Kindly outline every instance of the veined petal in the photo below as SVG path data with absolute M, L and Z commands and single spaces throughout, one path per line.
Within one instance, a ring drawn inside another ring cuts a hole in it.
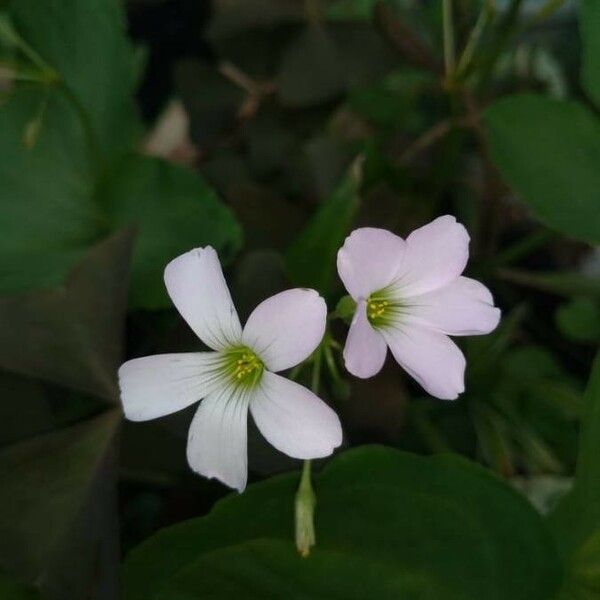
M 462 276 L 440 289 L 418 296 L 410 298 L 410 304 L 407 309 L 411 319 L 416 319 L 424 325 L 450 335 L 479 335 L 489 333 L 495 329 L 500 319 L 500 310 L 493 305 L 493 298 L 488 288 L 479 282 Z
M 469 236 L 464 226 L 456 222 L 454 217 L 447 215 L 438 218 L 426 225 L 412 232 L 407 238 L 404 259 L 393 287 L 399 291 L 402 298 L 423 294 L 443 287 L 461 275 L 467 263 L 468 255 Z
M 403 261 L 406 243 L 400 237 L 384 229 L 370 228 L 361 228 L 352 232 L 346 239 L 337 256 L 337 266 L 339 275 L 345 287 L 349 293 L 356 301 L 367 298 L 371 293 L 383 289 L 391 283 Z
M 441 399 L 456 399 L 464 390 L 464 374 L 466 363 L 463 355 L 459 348 L 446 335 L 415 324 L 403 324 L 381 330 L 392 353 L 399 364 L 431 395 Z
M 142 421 L 157 418 L 180 410 L 201 399 L 212 391 L 221 376 L 219 368 L 222 360 L 219 354 L 214 352 L 167 354 L 132 359 L 123 364 L 118 371 L 122 402 L 126 418 L 135 421 Z
M 257 426 L 263 435 L 275 448 L 292 457 L 302 459 L 310 459 L 328 456 L 342 441 L 342 431 L 339 419 L 334 411 L 324 402 L 308 389 L 275 373 L 265 372 L 261 384 L 254 392 L 250 402 L 250 410 Z
M 226 284 L 217 254 L 211 246 L 204 248 L 196 248 L 172 260 L 165 269 L 164 278 L 169 295 L 180 313 L 202 341 L 214 350 L 221 350 L 240 343 L 241 335 L 241 325 Z
M 383 366 L 387 352 L 387 346 L 384 337 L 372 327 L 367 319 L 366 302 L 363 300 L 358 303 L 347 337 L 343 353 L 346 369 L 352 374 L 361 378 L 368 378 L 377 374 Z
M 189 464 L 194 471 L 208 478 L 216 478 L 228 486 L 236 489 L 240 492 L 245 489 L 247 480 L 247 430 L 248 388 L 225 385 L 207 396 L 200 404 L 190 426 L 187 448 L 187 456 Z
M 320 343 L 325 332 L 327 313 L 325 301 L 313 290 L 296 288 L 282 292 L 271 297 L 259 304 L 249 317 L 242 335 L 242 342 L 256 352 L 269 370 L 276 372 L 295 366 L 310 355 Z

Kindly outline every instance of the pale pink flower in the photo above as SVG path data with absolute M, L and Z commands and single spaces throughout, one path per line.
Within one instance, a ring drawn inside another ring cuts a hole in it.
M 126 417 L 134 421 L 153 419 L 182 409 L 203 398 L 190 425 L 187 449 L 188 461 L 193 470 L 207 477 L 214 477 L 231 487 L 244 490 L 247 479 L 247 414 L 249 409 L 259 430 L 275 448 L 294 458 L 310 459 L 328 456 L 342 441 L 341 424 L 333 410 L 308 389 L 277 374 L 296 365 L 308 357 L 318 346 L 325 332 L 327 308 L 324 301 L 314 290 L 293 289 L 282 292 L 262 302 L 252 313 L 243 329 L 231 299 L 216 252 L 210 247 L 195 249 L 173 260 L 165 269 L 165 284 L 175 306 L 199 338 L 214 351 L 151 356 L 127 361 L 119 370 L 121 395 Z
M 467 263 L 469 237 L 464 227 L 451 216 L 443 216 L 414 231 L 405 240 L 387 230 L 371 228 L 356 229 L 347 239 L 338 253 L 338 272 L 347 290 L 357 304 L 344 349 L 345 365 L 349 372 L 361 378 L 372 377 L 383 367 L 388 346 L 396 360 L 430 395 L 443 399 L 454 399 L 464 391 L 465 357 L 448 336 L 480 335 L 490 333 L 499 323 L 500 311 L 494 307 L 492 295 L 483 284 L 461 275 Z

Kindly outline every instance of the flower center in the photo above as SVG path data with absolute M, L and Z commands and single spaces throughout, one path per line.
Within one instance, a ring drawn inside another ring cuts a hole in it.
M 231 349 L 226 352 L 226 372 L 236 386 L 253 387 L 259 383 L 264 370 L 264 364 L 256 354 L 249 348 L 245 346 L 240 346 Z
M 368 321 L 375 328 L 379 328 L 387 326 L 394 322 L 402 311 L 402 305 L 396 300 L 390 297 L 386 290 L 381 290 L 370 295 L 367 301 L 366 309 Z

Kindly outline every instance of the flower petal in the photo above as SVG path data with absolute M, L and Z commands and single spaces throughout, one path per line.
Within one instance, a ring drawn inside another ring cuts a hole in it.
M 248 392 L 245 388 L 226 385 L 208 395 L 201 403 L 191 423 L 188 437 L 187 454 L 188 462 L 194 471 L 208 478 L 216 478 L 228 486 L 243 492 L 247 481 L 247 426 Z
M 204 248 L 196 248 L 172 260 L 165 269 L 164 278 L 169 295 L 180 313 L 202 341 L 214 350 L 220 350 L 240 343 L 241 333 L 241 325 L 226 284 L 217 254 L 211 246 Z
M 400 267 L 395 285 L 403 298 L 421 294 L 443 287 L 458 277 L 464 271 L 468 258 L 469 236 L 464 226 L 456 222 L 454 217 L 447 215 L 438 218 L 426 225 L 412 232 L 407 239 L 403 265 Z
M 330 455 L 342 441 L 342 431 L 339 419 L 334 411 L 330 407 L 307 388 L 273 373 L 265 372 L 259 388 L 255 391 L 250 403 L 250 410 L 259 429 L 266 439 L 277 449 L 294 458 L 307 459 L 318 458 Z
M 337 259 L 337 266 L 339 275 L 346 289 L 355 300 L 366 299 L 371 293 L 381 290 L 391 283 L 399 268 L 402 263 L 406 244 L 400 237 L 384 229 L 370 228 L 361 228 L 352 232 L 338 252 Z
M 310 355 L 322 340 L 326 328 L 327 308 L 325 302 L 316 291 L 298 288 L 282 292 L 271 297 L 259 304 L 250 316 L 245 326 L 242 337 L 243 343 L 253 349 L 261 358 L 269 370 L 276 372 L 295 366 Z
M 219 367 L 221 360 L 218 353 L 212 352 L 198 353 L 166 354 L 133 359 L 123 364 L 118 371 L 121 395 L 125 416 L 132 421 L 143 421 L 163 416 L 178 411 L 203 398 L 213 389 L 219 377 Z
M 406 324 L 392 328 L 383 329 L 382 332 L 397 362 L 431 395 L 441 399 L 456 399 L 464 390 L 464 372 L 466 364 L 463 354 L 457 346 L 444 334 L 413 324 Z
M 366 308 L 366 303 L 363 299 L 358 304 L 349 330 L 343 354 L 346 368 L 352 374 L 360 378 L 368 378 L 377 374 L 383 366 L 387 352 L 387 346 L 384 337 L 372 327 L 367 319 Z
M 487 334 L 494 330 L 500 321 L 500 310 L 493 305 L 493 299 L 489 289 L 479 282 L 462 276 L 440 289 L 410 299 L 410 318 L 415 318 L 424 325 L 438 330 L 448 335 L 476 335 Z

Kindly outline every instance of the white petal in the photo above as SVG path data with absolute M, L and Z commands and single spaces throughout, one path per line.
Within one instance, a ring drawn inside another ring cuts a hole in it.
M 242 337 L 243 343 L 253 349 L 261 358 L 269 370 L 277 372 L 294 366 L 309 356 L 321 342 L 326 328 L 327 308 L 325 302 L 316 291 L 298 288 L 285 291 L 275 295 L 259 304 L 250 316 L 245 326 Z
M 468 260 L 468 252 L 469 236 L 464 226 L 456 222 L 454 217 L 446 215 L 438 218 L 426 225 L 412 232 L 406 240 L 406 250 L 403 264 L 399 270 L 395 286 L 400 292 L 401 297 L 417 295 L 441 288 L 455 279 L 463 272 Z
M 368 378 L 377 374 L 383 366 L 387 352 L 387 346 L 384 337 L 372 327 L 367 318 L 366 301 L 359 301 L 348 334 L 343 354 L 346 369 L 355 376 L 362 378 Z
M 240 343 L 241 333 L 241 325 L 226 284 L 218 257 L 214 249 L 209 246 L 205 248 L 196 248 L 172 260 L 165 269 L 164 278 L 169 295 L 178 310 L 199 338 L 212 349 L 220 350 Z
M 242 388 L 229 385 L 223 387 L 207 396 L 201 403 L 192 421 L 189 432 L 187 450 L 188 462 L 194 471 L 208 478 L 216 478 L 228 486 L 243 492 L 247 481 L 247 426 L 248 392 Z
M 260 387 L 255 391 L 250 403 L 250 410 L 259 429 L 266 439 L 277 449 L 293 458 L 308 459 L 329 456 L 342 441 L 342 431 L 340 422 L 336 414 L 327 404 L 306 388 L 281 376 L 265 371 Z
M 405 249 L 405 242 L 398 236 L 384 229 L 368 228 L 363 228 L 353 231 L 337 254 L 337 266 L 339 275 L 345 287 L 349 293 L 356 301 L 367 298 L 371 293 L 381 290 L 392 282 L 402 262 Z
M 490 333 L 498 325 L 500 318 L 500 310 L 493 305 L 493 298 L 487 287 L 472 279 L 465 277 L 461 277 L 440 289 L 418 296 L 410 298 L 410 315 L 425 325 L 438 330 L 449 335 L 477 335 Z
M 213 389 L 219 377 L 219 367 L 221 359 L 218 353 L 212 352 L 198 353 L 166 354 L 133 359 L 123 364 L 118 371 L 122 402 L 126 418 L 135 421 L 142 421 L 157 418 L 178 411 L 203 398 Z
M 465 359 L 459 348 L 444 334 L 413 324 L 405 324 L 397 327 L 383 329 L 382 332 L 397 362 L 431 395 L 441 399 L 456 399 L 464 390 L 464 381 Z

